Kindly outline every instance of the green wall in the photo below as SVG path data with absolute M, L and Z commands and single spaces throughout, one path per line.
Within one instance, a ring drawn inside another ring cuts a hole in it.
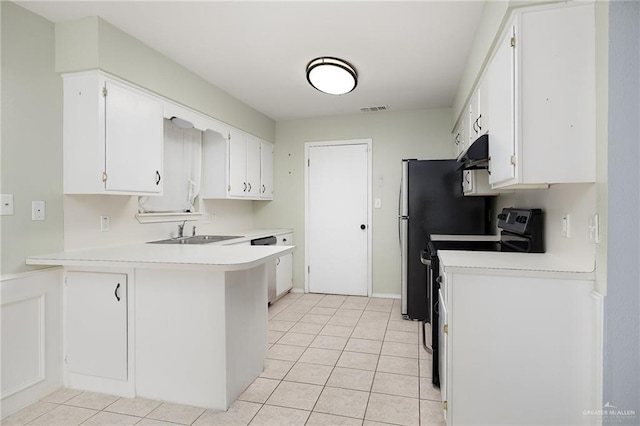
M 1 105 L 2 109 L 1 126 L 1 172 L 0 189 L 3 194 L 14 194 L 15 215 L 0 216 L 1 234 L 1 275 L 22 272 L 33 268 L 25 266 L 24 260 L 27 256 L 63 250 L 62 184 L 62 82 L 54 67 L 54 24 L 10 2 L 2 1 L 0 5 L 1 15 Z M 44 200 L 46 204 L 46 221 L 31 221 L 31 204 L 32 200 Z
M 223 91 L 182 66 L 139 41 L 101 18 L 89 17 L 83 19 L 56 24 L 56 71 L 63 73 L 94 69 L 101 69 L 140 86 L 267 140 L 275 142 L 275 122 L 271 119 Z
M 372 156 L 373 198 L 381 198 L 382 208 L 373 210 L 372 238 L 373 258 L 373 294 L 400 294 L 400 255 L 398 241 L 398 229 L 397 208 L 401 171 L 401 159 L 406 158 L 435 159 L 452 158 L 454 149 L 450 134 L 451 120 L 451 108 L 427 110 L 395 111 L 281 121 L 277 122 L 276 133 L 274 187 L 274 200 L 270 202 L 254 202 L 255 222 L 256 227 L 291 227 L 295 229 L 294 284 L 296 288 L 304 288 L 305 223 L 304 150 L 305 142 L 372 138 L 373 143 Z M 380 176 L 384 182 L 379 186 Z

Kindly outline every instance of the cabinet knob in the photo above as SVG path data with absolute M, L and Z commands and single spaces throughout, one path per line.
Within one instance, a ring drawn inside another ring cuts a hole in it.
M 366 229 L 366 225 L 365 224 L 361 224 L 360 227 L 361 230 L 365 230 Z

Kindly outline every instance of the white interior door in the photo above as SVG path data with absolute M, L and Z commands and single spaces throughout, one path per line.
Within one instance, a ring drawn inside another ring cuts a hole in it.
M 307 264 L 308 288 L 310 292 L 355 295 L 368 295 L 369 247 L 369 146 L 369 142 L 332 145 L 308 144 L 307 205 Z

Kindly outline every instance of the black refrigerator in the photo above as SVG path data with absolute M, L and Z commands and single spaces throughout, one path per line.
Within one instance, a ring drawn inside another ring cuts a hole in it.
M 402 176 L 399 203 L 399 229 L 401 253 L 401 278 L 402 314 L 404 318 L 429 322 L 432 302 L 429 298 L 427 287 L 427 268 L 421 261 L 420 251 L 426 249 L 429 235 L 434 234 L 476 235 L 487 234 L 490 229 L 490 219 L 491 197 L 464 197 L 462 191 L 462 171 L 456 169 L 461 165 L 454 160 L 402 160 Z

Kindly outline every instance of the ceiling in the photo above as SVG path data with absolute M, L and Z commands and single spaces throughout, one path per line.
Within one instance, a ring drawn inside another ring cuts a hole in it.
M 99 16 L 274 120 L 358 113 L 362 107 L 385 106 L 392 110 L 451 107 L 485 2 L 474 0 L 469 1 L 443 0 L 439 1 L 335 1 L 286 1 L 282 2 L 262 1 L 255 2 L 235 1 L 19 1 L 18 4 L 54 22 L 73 20 L 89 16 Z M 313 89 L 306 81 L 305 68 L 308 62 L 318 56 L 334 56 L 347 60 L 355 66 L 359 75 L 358 87 L 352 92 L 341 96 L 326 95 Z

